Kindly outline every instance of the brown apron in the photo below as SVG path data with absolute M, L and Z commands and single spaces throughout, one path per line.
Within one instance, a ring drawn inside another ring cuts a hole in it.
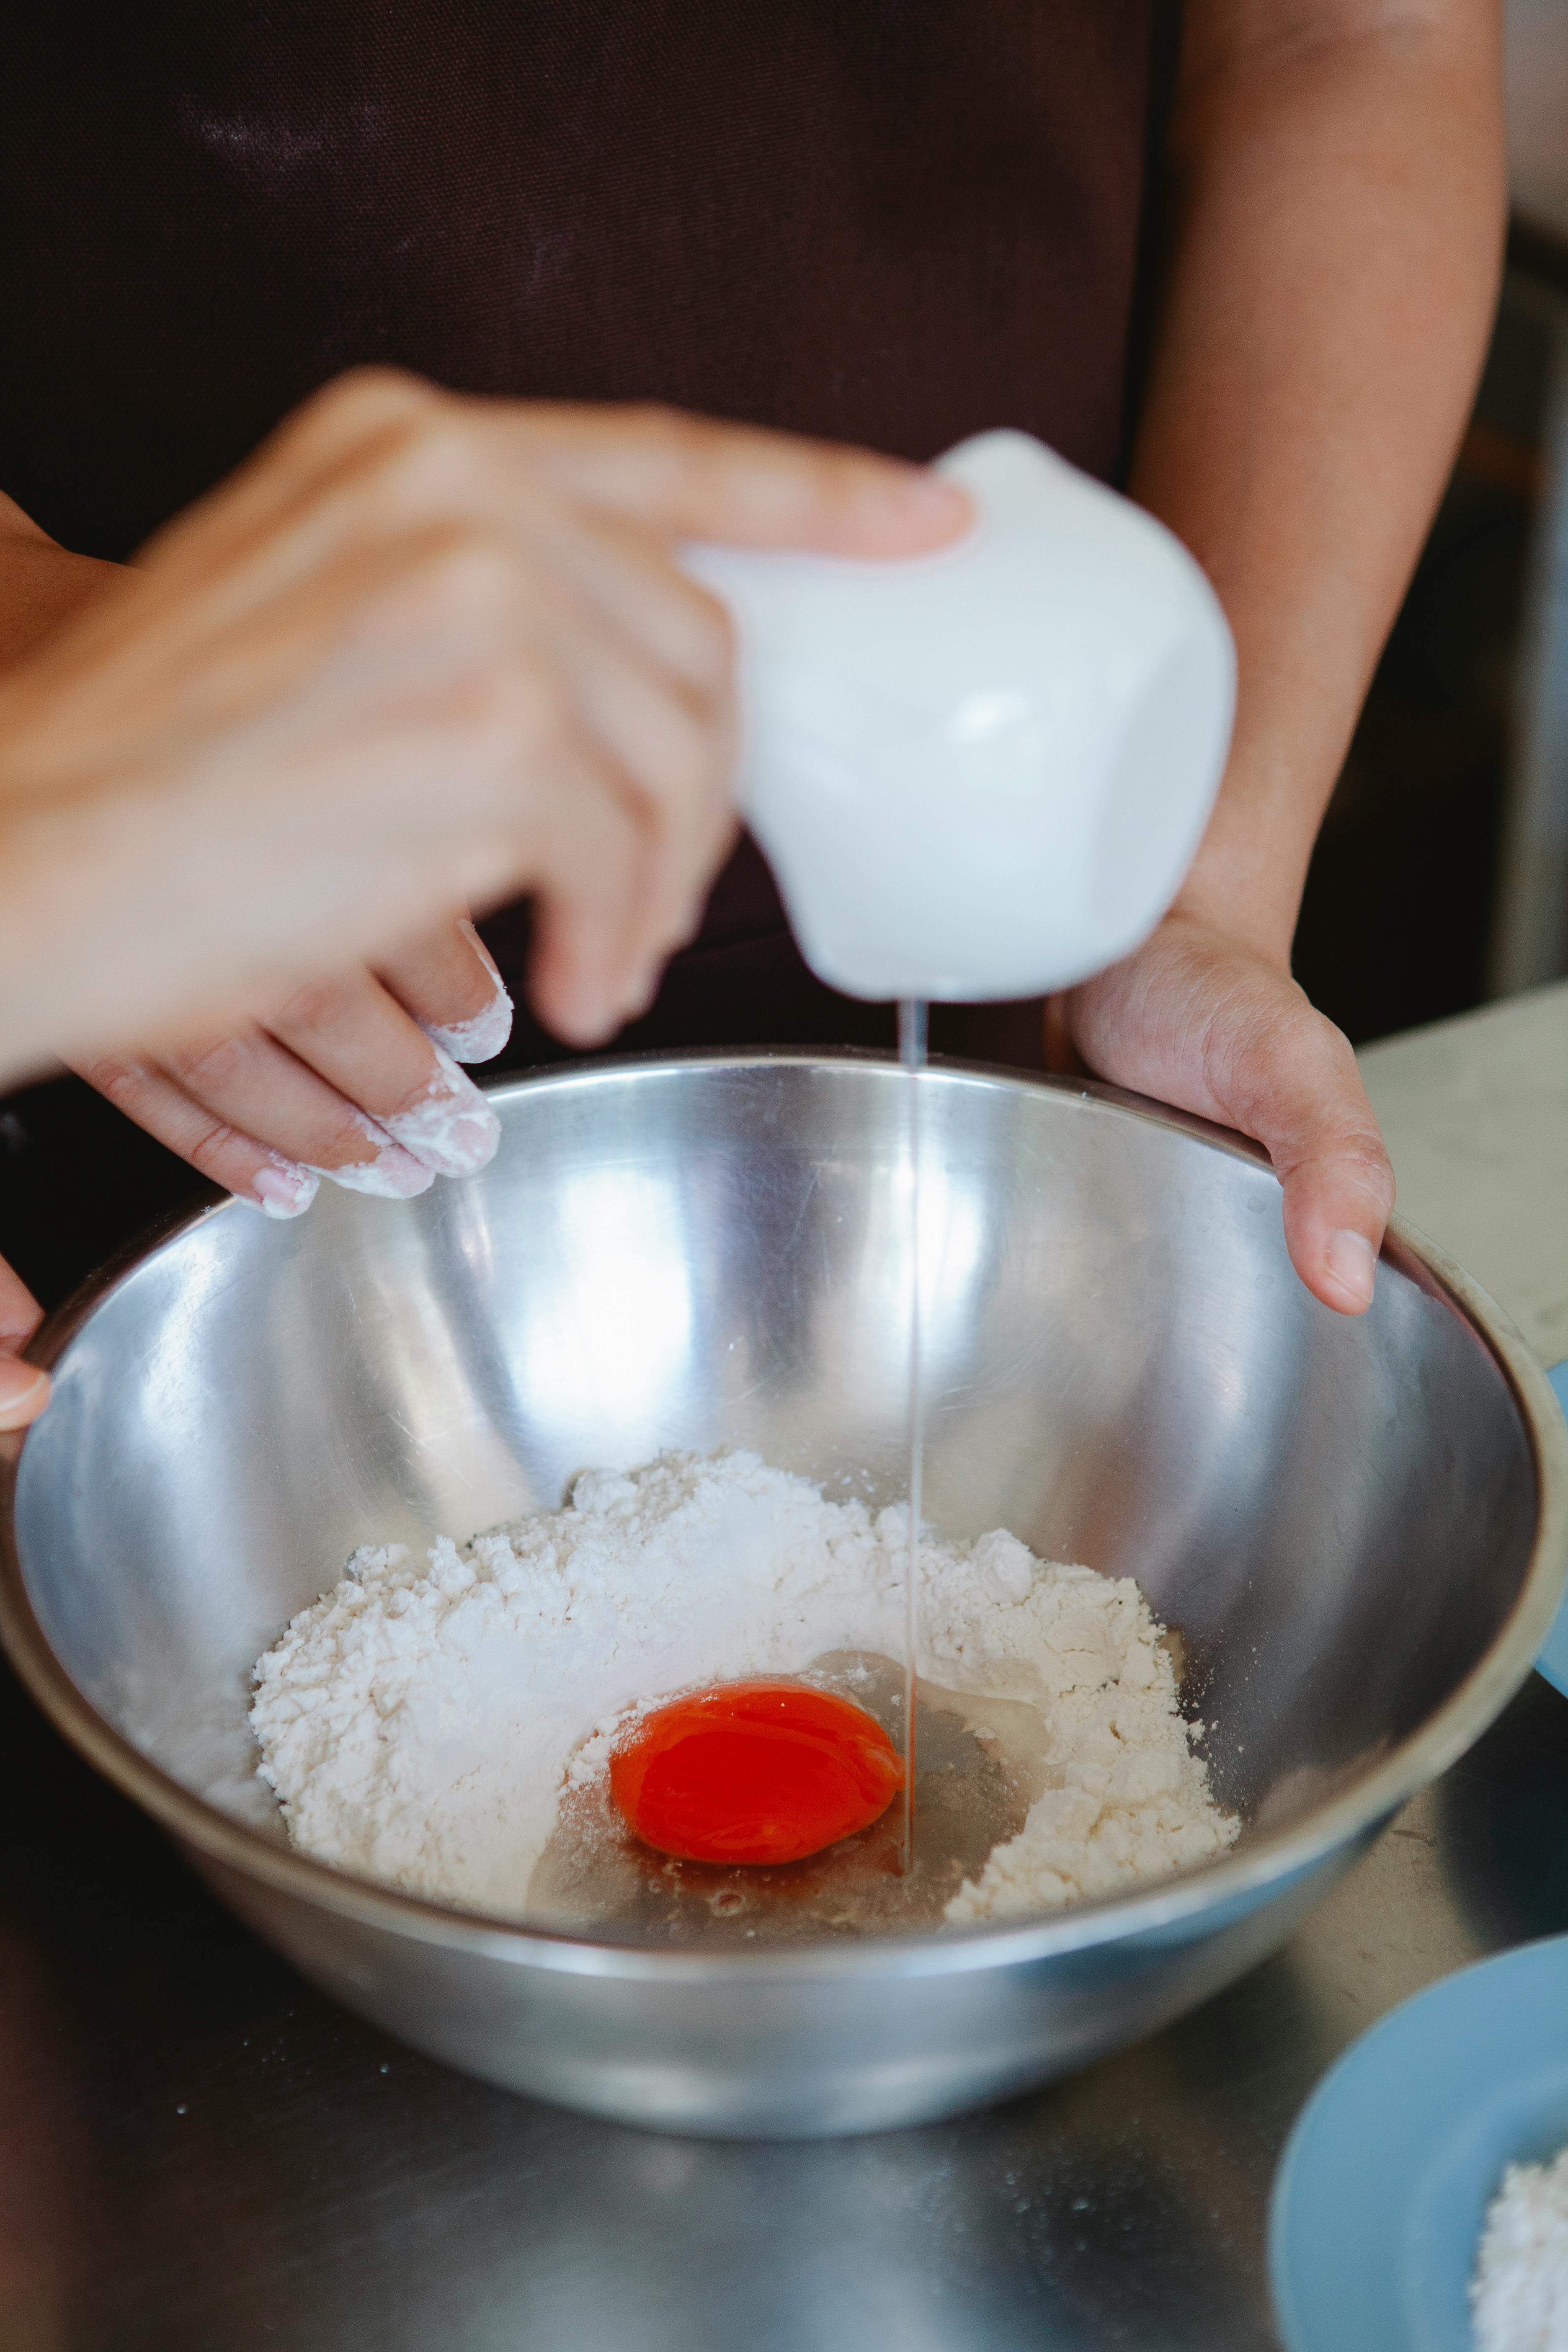
M 1179 0 L 0 0 L 0 485 L 68 547 L 117 558 L 226 472 L 304 394 L 353 362 L 391 361 L 476 393 L 595 400 L 651 399 L 928 457 L 974 430 L 1003 424 L 1026 428 L 1103 478 L 1118 474 L 1127 432 L 1148 172 L 1169 88 Z M 888 1013 L 835 996 L 801 964 L 763 861 L 744 844 L 716 885 L 704 928 L 626 1045 L 887 1040 Z M 1005 1008 L 958 1015 L 940 1043 L 997 1058 L 1037 1059 L 1038 1015 Z M 527 959 L 526 909 L 494 916 L 486 931 L 517 992 Z M 523 1013 L 510 1062 L 557 1059 L 561 1050 Z

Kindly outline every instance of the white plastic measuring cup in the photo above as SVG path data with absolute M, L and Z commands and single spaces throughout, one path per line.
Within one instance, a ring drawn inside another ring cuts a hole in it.
M 702 547 L 688 550 L 689 569 L 725 600 L 738 625 L 742 730 L 738 804 L 773 867 L 804 955 L 823 980 L 857 997 L 979 1001 L 1023 997 L 1069 985 L 1124 956 L 1152 929 L 1177 892 L 1202 835 L 1224 764 L 1234 709 L 1235 658 L 1227 625 L 1201 568 L 1163 526 L 1025 435 L 997 431 L 966 442 L 940 462 L 973 499 L 976 522 L 961 542 L 927 559 L 885 563 Z

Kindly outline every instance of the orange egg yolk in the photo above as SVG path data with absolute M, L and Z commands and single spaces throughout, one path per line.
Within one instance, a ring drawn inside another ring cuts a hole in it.
M 801 1860 L 875 1822 L 904 1783 L 904 1768 L 898 1750 L 871 1715 L 839 1696 L 795 1683 L 748 1680 L 674 1699 L 640 1718 L 610 1759 L 613 1799 L 637 1837 L 659 1851 L 683 1858 L 716 1863 L 775 1864 Z

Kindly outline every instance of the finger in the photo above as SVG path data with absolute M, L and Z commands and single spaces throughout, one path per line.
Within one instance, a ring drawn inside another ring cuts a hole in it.
M 49 1396 L 49 1376 L 39 1368 L 18 1361 L 16 1352 L 26 1343 L 41 1320 L 42 1311 L 23 1282 L 5 1261 L 0 1259 L 0 1432 L 14 1432 L 30 1424 L 44 1409 Z
M 1394 1200 L 1394 1175 L 1348 1042 L 1312 1005 L 1286 971 L 1189 918 L 1172 915 L 1131 958 L 1069 995 L 1072 1033 L 1094 1070 L 1116 1081 L 1236 1129 L 1265 1145 L 1282 1183 L 1285 1238 L 1298 1275 L 1321 1302 L 1346 1315 L 1363 1312 L 1371 1304 L 1376 1259 Z
M 1341 1038 L 1343 1054 L 1324 1055 L 1321 1094 L 1312 1103 L 1289 1106 L 1289 1115 L 1262 1136 L 1284 1186 L 1284 1229 L 1291 1259 L 1306 1286 L 1326 1304 L 1345 1314 L 1361 1314 L 1373 1303 L 1377 1262 L 1394 1198 L 1394 1171 L 1347 1044 Z
M 0 1355 L 0 1433 L 12 1433 L 28 1426 L 43 1412 L 48 1401 L 50 1387 L 49 1376 L 44 1370 L 7 1355 Z
M 215 532 L 231 546 L 263 537 L 283 521 L 328 513 L 337 490 L 390 469 L 396 488 L 421 511 L 498 511 L 493 501 L 507 485 L 482 459 L 506 454 L 519 480 L 537 470 L 563 489 L 668 536 L 722 538 L 739 543 L 887 555 L 922 552 L 958 535 L 972 518 L 967 494 L 930 469 L 860 448 L 695 416 L 672 409 L 486 400 L 440 392 L 416 376 L 390 369 L 362 369 L 340 378 L 300 405 L 208 502 L 163 529 L 143 552 L 159 563 Z
M 270 1034 L 347 1102 L 358 1106 L 395 1143 L 436 1174 L 457 1178 L 475 1173 L 492 1159 L 500 1140 L 499 1119 L 478 1088 L 370 971 L 360 966 L 295 991 L 267 1020 Z
M 459 1064 L 481 1064 L 500 1052 L 510 1036 L 514 1012 L 512 1000 L 493 961 L 471 921 L 466 918 L 437 928 L 379 964 L 378 978 L 433 1041 Z
M 963 490 L 934 472 L 866 450 L 655 408 L 609 409 L 488 404 L 488 414 L 499 445 L 513 448 L 560 491 L 669 537 L 888 557 L 925 552 L 956 537 L 971 520 L 972 508 Z
M 729 715 L 697 709 L 674 685 L 620 642 L 591 631 L 563 642 L 562 652 L 574 701 L 586 731 L 605 753 L 605 771 L 622 782 L 637 802 L 647 827 L 648 847 L 637 896 L 635 942 L 648 956 L 665 954 L 689 936 L 700 919 L 706 889 L 736 826 L 728 784 L 733 763 L 734 730 Z
M 42 1309 L 22 1280 L 4 1259 L 0 1259 L 0 1349 L 12 1353 L 26 1344 L 42 1321 Z
M 522 658 L 494 680 L 485 701 L 492 727 L 506 748 L 503 768 L 514 819 L 530 841 L 528 884 L 535 901 L 534 941 L 529 978 L 530 1001 L 545 1026 L 567 1043 L 584 1048 L 602 1043 L 649 1001 L 657 983 L 658 955 L 647 942 L 638 896 L 650 858 L 652 835 L 646 810 L 635 787 L 585 729 L 559 662 L 546 667 Z
M 631 796 L 623 785 L 609 787 L 585 764 L 583 783 L 558 824 L 538 877 L 529 983 L 530 1000 L 545 1027 L 566 1043 L 584 1048 L 602 1044 L 623 1024 L 646 1008 L 657 986 L 660 958 L 639 939 L 638 888 L 650 855 L 647 829 L 637 822 Z
M 262 1137 L 291 1160 L 344 1188 L 381 1197 L 409 1198 L 429 1189 L 433 1170 L 416 1160 L 361 1109 L 257 1026 L 247 1024 L 221 1038 L 204 1040 L 164 1055 L 162 1067 L 195 1103 L 219 1119 Z
M 638 1016 L 651 1000 L 657 985 L 657 968 L 648 961 L 629 963 L 624 952 L 623 927 L 615 916 L 579 898 L 541 897 L 534 908 L 529 978 L 529 997 L 544 1028 L 568 1045 L 585 1050 L 606 1044 L 626 1023 Z
M 308 1211 L 319 1190 L 319 1176 L 206 1110 L 154 1064 L 132 1055 L 115 1055 L 77 1064 L 78 1072 L 133 1121 L 205 1176 L 274 1220 L 289 1220 Z
M 1326 1305 L 1346 1315 L 1363 1314 L 1373 1302 L 1377 1259 L 1395 1196 L 1394 1172 L 1347 1039 L 1302 999 L 1288 1007 L 1244 1052 L 1225 1093 L 1236 1121 L 1267 1148 L 1283 1186 L 1284 1233 L 1293 1265 L 1307 1287 Z
M 682 683 L 701 708 L 728 700 L 733 689 L 734 627 L 724 605 L 680 568 L 667 540 L 617 516 L 552 501 L 542 502 L 528 522 L 526 536 L 530 551 L 591 611 L 653 666 Z
M 720 538 L 752 545 L 805 547 L 883 556 L 923 552 L 960 534 L 973 518 L 967 493 L 931 469 L 872 451 L 658 407 L 489 400 L 442 392 L 395 371 L 364 370 L 340 380 L 307 403 L 235 479 L 234 511 L 267 516 L 320 511 L 333 489 L 368 474 L 416 510 L 506 515 L 510 491 L 528 490 L 536 479 L 666 536 Z

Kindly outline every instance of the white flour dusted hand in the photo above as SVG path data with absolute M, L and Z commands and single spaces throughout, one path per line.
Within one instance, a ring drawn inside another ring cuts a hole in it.
M 238 474 L 152 541 L 135 575 L 94 572 L 87 600 L 0 681 L 0 1065 L 15 1072 L 56 1051 L 90 1067 L 133 1044 L 137 1066 L 101 1072 L 136 1117 L 216 1166 L 232 1131 L 253 1148 L 226 1181 L 257 1194 L 262 1167 L 351 1169 L 383 1191 L 415 1190 L 419 1170 L 478 1162 L 486 1120 L 454 1074 L 414 1044 L 411 1024 L 462 1031 L 487 1008 L 411 979 L 439 924 L 520 890 L 536 902 L 531 999 L 547 1027 L 574 1045 L 598 1043 L 647 1002 L 665 958 L 690 931 L 731 833 L 731 657 L 726 617 L 676 561 L 689 539 L 900 556 L 942 543 L 967 518 L 963 496 L 921 470 L 854 451 L 667 414 L 463 400 L 389 373 L 349 377 L 307 404 Z
M 311 1204 L 322 1176 L 346 1188 L 387 1197 L 408 1197 L 428 1189 L 436 1177 L 471 1175 L 488 1163 L 500 1141 L 500 1122 L 459 1064 L 488 1061 L 508 1042 L 512 1003 L 470 922 L 447 924 L 374 972 L 365 966 L 297 991 L 268 1018 L 152 1056 L 116 1053 L 82 1063 L 80 1073 L 123 1111 L 205 1175 L 277 1219 L 300 1215 Z

